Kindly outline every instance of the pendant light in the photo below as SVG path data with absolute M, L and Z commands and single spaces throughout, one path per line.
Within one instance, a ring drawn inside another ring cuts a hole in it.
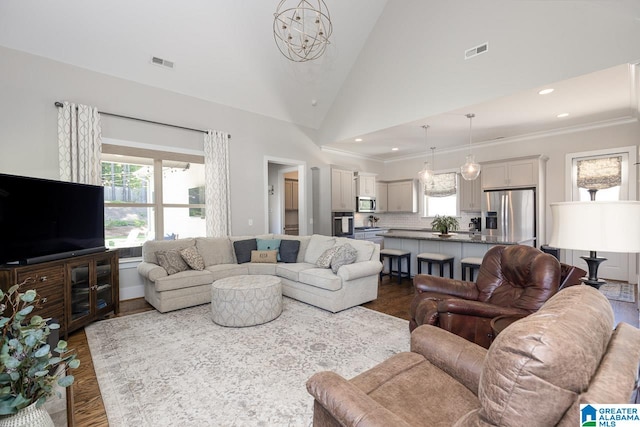
M 481 168 L 480 164 L 476 163 L 474 156 L 471 152 L 472 134 L 472 120 L 476 115 L 471 113 L 466 115 L 467 118 L 469 118 L 470 125 L 469 136 L 469 153 L 466 157 L 466 161 L 464 165 L 460 167 L 462 177 L 466 180 L 475 180 L 479 176 Z
M 424 128 L 425 134 L 425 143 L 426 159 L 424 163 L 424 166 L 422 170 L 418 172 L 418 178 L 424 191 L 428 187 L 433 181 L 433 175 L 434 173 L 429 163 L 428 158 L 428 151 L 427 136 L 429 125 L 423 125 L 422 128 Z

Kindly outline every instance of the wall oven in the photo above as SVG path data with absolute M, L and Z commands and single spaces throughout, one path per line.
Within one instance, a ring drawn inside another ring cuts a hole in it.
M 376 199 L 373 197 L 357 197 L 356 205 L 357 207 L 357 212 L 366 213 L 371 213 L 375 212 L 376 208 Z
M 353 212 L 333 212 L 332 227 L 332 232 L 333 236 L 341 237 L 354 238 L 354 216 Z

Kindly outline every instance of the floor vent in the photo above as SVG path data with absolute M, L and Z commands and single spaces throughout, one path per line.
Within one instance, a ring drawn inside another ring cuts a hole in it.
M 172 69 L 174 68 L 174 62 L 157 57 L 153 56 L 152 58 L 151 56 L 151 62 L 152 64 Z
M 488 51 L 488 42 L 486 42 L 480 45 L 469 49 L 465 51 L 464 58 L 466 59 L 464 60 L 469 59 L 486 52 Z

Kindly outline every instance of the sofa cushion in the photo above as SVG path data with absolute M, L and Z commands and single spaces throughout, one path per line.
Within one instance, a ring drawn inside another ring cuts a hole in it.
M 288 279 L 294 281 L 299 281 L 299 273 L 302 271 L 314 268 L 316 267 L 315 264 L 303 263 L 278 263 L 276 267 L 276 275 L 280 277 Z
M 213 278 L 212 273 L 206 270 L 201 271 L 193 270 L 187 270 L 171 275 L 156 279 L 155 284 L 155 291 L 160 292 L 208 284 L 213 283 Z
M 200 270 L 198 271 L 204 270 L 205 266 L 204 261 L 202 257 L 195 246 L 190 246 L 180 251 L 180 255 L 190 268 L 196 270 Z
M 213 265 L 206 267 L 205 271 L 209 271 L 212 275 L 212 279 L 211 283 L 216 280 L 228 277 L 240 275 L 248 274 L 248 270 L 245 264 L 241 265 L 237 264 L 223 264 Z
M 328 268 L 313 268 L 305 270 L 299 272 L 299 282 L 323 289 L 334 291 L 339 290 L 342 286 L 342 279 L 336 275 Z
M 228 237 L 219 237 L 217 238 L 196 238 L 196 246 L 200 254 L 203 258 L 206 267 L 207 266 L 221 264 L 236 264 L 232 243 Z
M 259 251 L 270 250 L 276 250 L 277 259 L 279 262 L 280 258 L 279 250 L 281 243 L 281 239 L 268 239 L 256 238 L 257 242 L 257 248 Z
M 338 270 L 341 266 L 351 264 L 356 261 L 358 252 L 353 246 L 348 243 L 337 247 L 337 250 L 331 261 L 331 268 L 333 273 L 337 273 Z
M 296 240 L 281 240 L 279 251 L 281 261 L 287 263 L 293 263 L 297 262 L 298 253 L 300 248 L 300 241 Z
M 189 267 L 182 257 L 179 250 L 169 250 L 165 251 L 156 251 L 156 257 L 158 261 L 158 264 L 166 270 L 168 275 L 172 275 L 189 269 Z
M 355 262 L 371 261 L 372 257 L 375 250 L 375 243 L 365 240 L 359 240 L 343 238 L 336 239 L 336 245 L 349 244 L 355 248 L 357 252 L 357 257 Z
M 250 263 L 277 263 L 277 258 L 278 250 L 252 250 L 251 253 Z
M 333 246 L 322 253 L 316 262 L 316 266 L 320 267 L 321 268 L 330 268 L 332 260 L 338 250 L 339 246 Z
M 248 263 L 242 265 L 246 266 L 249 275 L 271 275 L 275 276 L 276 272 L 277 264 L 273 263 L 253 263 Z
M 184 238 L 186 239 L 170 240 L 157 240 L 159 241 L 152 240 L 146 241 L 143 246 L 142 254 L 144 262 L 150 262 L 155 264 L 159 264 L 155 253 L 158 251 L 177 250 L 181 250 L 187 247 L 195 245 L 195 238 Z
M 335 237 L 332 237 L 320 235 L 312 235 L 305 253 L 304 262 L 313 264 L 317 263 L 319 257 L 328 249 L 335 246 L 336 241 Z
M 233 242 L 234 249 L 236 258 L 238 264 L 246 263 L 251 261 L 251 251 L 257 250 L 257 242 L 255 238 L 253 239 L 241 240 Z

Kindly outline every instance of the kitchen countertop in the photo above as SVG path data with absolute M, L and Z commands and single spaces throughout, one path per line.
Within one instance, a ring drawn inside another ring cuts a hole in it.
M 511 245 L 518 244 L 522 244 L 535 241 L 535 237 L 516 239 L 505 236 L 489 236 L 477 234 L 473 235 L 463 231 L 459 233 L 455 232 L 449 234 L 453 235 L 447 238 L 439 237 L 438 233 L 430 231 L 417 231 L 393 229 L 382 235 L 386 238 L 396 238 L 420 240 L 429 240 L 455 242 L 466 243 L 497 244 Z

